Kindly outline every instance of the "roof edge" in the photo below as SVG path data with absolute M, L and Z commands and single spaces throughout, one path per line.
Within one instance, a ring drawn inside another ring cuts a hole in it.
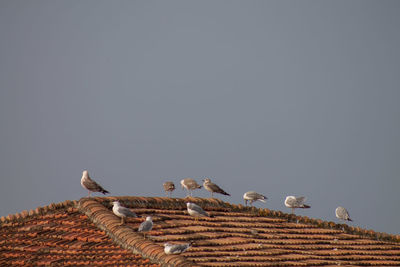
M 55 211 L 60 209 L 67 208 L 75 207 L 79 201 L 75 200 L 67 200 L 62 202 L 56 203 L 52 203 L 46 206 L 38 207 L 34 209 L 29 210 L 25 210 L 15 214 L 8 214 L 10 215 L 0 217 L 0 224 L 12 222 L 15 222 L 23 220 L 29 217 L 37 216 L 38 215 L 42 215 L 46 213 Z
M 165 255 L 163 247 L 162 247 L 150 241 L 145 239 L 129 226 L 125 225 L 120 225 L 120 220 L 107 208 L 99 200 L 105 200 L 105 198 L 86 198 L 88 197 L 80 199 L 77 203 L 77 207 L 79 211 L 83 213 L 98 227 L 102 230 L 117 244 L 124 248 L 141 255 L 145 258 L 149 258 L 153 262 L 166 267 L 181 266 L 181 267 L 188 266 L 194 266 L 196 264 L 179 255 Z M 161 249 L 162 253 L 158 253 Z

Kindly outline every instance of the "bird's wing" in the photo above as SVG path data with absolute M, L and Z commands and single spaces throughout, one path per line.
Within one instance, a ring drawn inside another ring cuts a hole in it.
M 126 216 L 127 217 L 137 217 L 137 215 L 128 208 L 120 206 L 118 209 L 118 212 Z
M 182 253 L 186 251 L 190 246 L 190 244 L 188 243 L 186 244 L 180 244 L 172 245 L 170 251 L 170 253 L 175 254 Z
M 252 191 L 250 192 L 248 192 L 247 195 L 248 197 L 254 200 L 263 199 L 264 197 L 264 196 L 256 192 Z
M 297 202 L 299 205 L 304 204 L 304 203 L 306 199 L 307 198 L 303 196 L 301 197 L 296 197 Z
M 227 193 L 221 188 L 217 185 L 213 183 L 209 183 L 208 185 L 213 192 L 219 193 L 225 195 L 230 195 Z
M 257 193 L 255 193 L 257 197 L 257 199 L 262 201 L 266 199 L 267 199 L 267 197 L 261 194 Z
M 208 217 L 209 215 L 208 213 L 204 211 L 201 207 L 193 203 L 192 204 L 190 207 L 190 209 L 191 209 L 198 213 Z
M 83 184 L 88 190 L 96 192 L 103 192 L 108 193 L 108 191 L 107 191 L 96 182 L 93 180 L 88 176 L 85 180 L 84 178 Z
M 336 212 L 339 218 L 344 219 L 348 219 L 349 217 L 349 215 L 346 209 L 342 207 L 338 207 L 340 208 L 337 208 Z
M 201 186 L 194 180 L 190 178 L 185 179 L 183 180 L 185 185 L 190 189 L 194 189 L 201 188 Z
M 140 232 L 143 231 L 150 231 L 152 229 L 153 223 L 149 221 L 144 221 L 139 227 L 138 231 Z
M 347 219 L 351 218 L 350 217 L 349 213 L 345 208 L 346 218 Z

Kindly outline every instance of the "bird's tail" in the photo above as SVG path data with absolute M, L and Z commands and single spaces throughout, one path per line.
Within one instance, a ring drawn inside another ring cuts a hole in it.
M 354 221 L 350 218 L 348 218 L 348 221 Z
M 103 190 L 102 188 L 101 193 L 105 194 L 109 194 L 109 191 L 108 191 L 104 189 Z
M 304 204 L 303 205 L 301 208 L 310 208 L 311 206 Z

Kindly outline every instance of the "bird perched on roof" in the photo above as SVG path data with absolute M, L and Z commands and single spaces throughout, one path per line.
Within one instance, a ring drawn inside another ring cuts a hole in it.
M 284 203 L 286 207 L 291 208 L 292 210 L 292 214 L 294 213 L 294 209 L 297 208 L 310 208 L 310 206 L 305 204 L 304 203 L 306 199 L 305 197 L 299 197 L 291 196 L 287 196 Z
M 119 217 L 121 218 L 121 225 L 124 224 L 124 219 L 127 217 L 137 217 L 137 215 L 132 211 L 128 208 L 121 206 L 120 202 L 118 201 L 113 201 L 113 207 L 112 209 L 114 214 Z
M 176 244 L 164 243 L 164 252 L 167 254 L 179 254 L 184 252 L 191 247 L 192 242 L 188 243 L 182 244 Z
M 164 190 L 166 193 L 169 198 L 171 193 L 171 192 L 175 190 L 175 186 L 173 182 L 169 181 L 168 181 L 164 183 L 163 184 Z
M 206 178 L 202 181 L 204 181 L 203 185 L 205 189 L 211 193 L 211 197 L 213 197 L 213 193 L 219 193 L 221 194 L 230 196 L 231 195 L 227 193 L 217 185 L 214 182 L 213 184 L 209 178 Z
M 81 183 L 82 187 L 88 190 L 88 194 L 89 198 L 91 196 L 91 192 L 100 192 L 104 194 L 110 193 L 93 180 L 91 179 L 87 170 L 84 170 L 82 174 Z
M 248 191 L 250 192 L 246 192 L 243 196 L 244 202 L 245 200 L 245 205 L 247 205 L 247 201 L 251 202 L 250 203 L 251 206 L 252 204 L 252 203 L 258 200 L 262 201 L 262 202 L 266 203 L 266 201 L 267 197 L 258 193 L 254 191 Z
M 143 232 L 144 236 L 145 239 L 145 233 L 149 231 L 151 231 L 152 227 L 153 227 L 153 223 L 152 218 L 151 216 L 147 216 L 145 221 L 141 223 L 138 229 L 138 232 Z
M 191 178 L 185 178 L 180 181 L 183 190 L 184 187 L 189 193 L 190 191 L 190 196 L 192 196 L 192 190 L 199 189 L 202 187 L 193 179 Z
M 194 216 L 197 220 L 197 217 L 210 217 L 210 215 L 199 206 L 196 204 L 189 202 L 187 204 L 187 210 L 189 214 L 189 215 Z
M 341 220 L 348 221 L 352 221 L 352 220 L 349 215 L 348 211 L 343 207 L 340 206 L 336 208 L 335 213 L 337 218 Z

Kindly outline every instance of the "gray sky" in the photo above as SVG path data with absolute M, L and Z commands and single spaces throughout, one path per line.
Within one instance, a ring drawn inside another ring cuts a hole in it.
M 70 199 L 78 199 L 88 194 L 80 185 L 81 171 L 88 168 L 90 175 L 114 195 L 163 196 L 162 181 L 171 180 L 178 184 L 180 179 L 190 176 L 199 180 L 208 176 L 233 196 L 220 199 L 241 204 L 244 191 L 255 190 L 268 196 L 268 202 L 256 206 L 291 212 L 282 204 L 286 195 L 306 195 L 312 208 L 296 213 L 326 220 L 335 220 L 334 209 L 340 205 L 346 207 L 354 221 L 353 225 L 390 233 L 399 233 L 400 217 L 398 212 L 400 180 L 400 74 L 400 1 L 91 1 L 32 1 L 2 0 L 0 6 L 0 216 Z M 181 197 L 185 194 L 179 187 L 173 195 Z M 195 196 L 208 197 L 208 192 L 201 190 Z

